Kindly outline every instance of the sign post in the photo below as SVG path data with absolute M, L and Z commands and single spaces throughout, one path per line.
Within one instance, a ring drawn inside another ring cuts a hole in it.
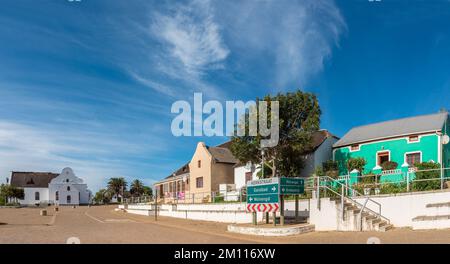
M 247 211 L 254 213 L 253 222 L 256 226 L 256 212 L 261 212 L 266 213 L 266 223 L 268 223 L 268 218 L 269 212 L 273 212 L 273 224 L 276 225 L 276 213 L 280 208 L 280 224 L 284 226 L 284 195 L 295 195 L 296 201 L 295 207 L 296 211 L 295 215 L 297 220 L 299 207 L 298 202 L 298 195 L 304 193 L 304 179 L 298 178 L 283 178 L 272 178 L 256 180 L 247 182 Z
M 265 213 L 266 223 L 270 222 L 269 221 L 269 214 L 270 212 L 274 213 L 278 211 L 279 207 L 279 195 L 280 190 L 279 185 L 279 178 L 271 178 L 267 179 L 263 179 L 251 181 L 247 182 L 247 211 L 253 213 L 253 224 L 256 225 L 256 216 L 257 212 Z M 275 217 L 274 220 L 275 223 Z

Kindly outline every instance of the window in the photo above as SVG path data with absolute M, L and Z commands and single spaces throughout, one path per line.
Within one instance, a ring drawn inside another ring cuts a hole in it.
M 71 197 L 69 194 L 67 197 L 67 203 L 69 203 L 70 205 L 71 201 Z
M 67 184 L 69 181 L 69 179 L 66 179 Z
M 406 157 L 406 163 L 410 166 L 414 166 L 414 164 L 422 162 L 421 161 L 421 153 L 419 152 L 415 153 L 409 153 L 405 155 Z
M 68 187 L 67 185 L 67 191 L 70 191 L 71 190 L 69 185 Z
M 40 193 L 39 192 L 35 192 L 35 200 L 38 201 L 40 200 Z
M 419 137 L 416 135 L 412 136 L 409 136 L 408 141 L 409 142 L 418 142 L 419 141 Z
M 198 160 L 198 168 L 201 168 L 201 160 Z
M 377 153 L 377 165 L 379 166 L 385 162 L 390 160 L 390 153 L 388 152 L 381 152 Z
M 246 172 L 245 175 L 245 184 L 247 184 L 247 182 L 252 180 L 252 172 Z
M 60 192 L 56 191 L 55 196 L 55 200 L 58 201 L 59 199 L 59 193 Z
M 203 188 L 203 177 L 199 177 L 197 178 L 196 179 L 196 188 Z
M 350 149 L 352 150 L 350 151 L 359 151 L 360 149 L 360 145 L 358 144 L 354 144 L 356 145 L 351 145 Z

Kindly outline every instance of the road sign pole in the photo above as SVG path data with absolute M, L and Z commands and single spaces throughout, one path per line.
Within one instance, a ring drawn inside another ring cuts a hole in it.
M 272 212 L 273 226 L 276 226 L 276 212 Z
M 295 219 L 298 220 L 299 212 L 299 196 L 297 195 L 295 195 Z
M 155 216 L 155 221 L 157 221 L 157 206 L 158 192 L 156 188 L 155 191 L 155 208 L 154 212 Z
M 253 219 L 253 225 L 257 225 L 257 213 L 255 212 L 252 213 Z
M 280 197 L 281 206 L 280 207 L 280 225 L 283 226 L 284 226 L 284 197 L 282 194 Z
M 266 212 L 265 215 L 266 220 L 266 224 L 269 224 L 269 212 Z

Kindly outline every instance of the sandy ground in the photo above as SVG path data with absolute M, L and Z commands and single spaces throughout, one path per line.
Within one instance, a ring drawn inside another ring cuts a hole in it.
M 183 244 L 250 243 L 318 243 L 322 244 L 331 243 L 366 243 L 369 238 L 376 237 L 383 243 L 443 243 L 450 244 L 450 229 L 442 230 L 413 231 L 409 229 L 396 229 L 384 233 L 378 232 L 315 232 L 295 236 L 275 238 L 271 237 L 258 237 L 230 233 L 226 231 L 227 224 L 199 221 L 192 221 L 163 217 L 159 217 L 157 222 L 151 217 L 134 215 L 121 212 L 115 212 L 113 206 L 103 206 L 99 207 L 60 207 L 60 211 L 56 213 L 52 208 L 48 208 L 49 215 L 44 217 L 39 215 L 39 209 L 32 208 L 10 209 L 0 209 L 0 233 L 0 243 L 65 243 L 69 237 L 76 237 L 83 243 L 178 243 Z

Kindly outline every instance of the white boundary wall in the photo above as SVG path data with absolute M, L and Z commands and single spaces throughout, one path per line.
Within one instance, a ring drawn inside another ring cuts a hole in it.
M 252 214 L 246 212 L 246 203 L 224 203 L 222 204 L 184 204 L 172 205 L 164 204 L 159 206 L 160 210 L 157 215 L 163 216 L 187 219 L 219 222 L 226 223 L 252 223 Z M 119 205 L 119 209 L 125 209 L 128 213 L 144 215 L 152 215 L 152 209 L 153 205 L 128 205 L 126 210 L 123 205 Z M 309 216 L 309 200 L 299 200 L 299 215 L 305 217 Z M 295 212 L 295 201 L 286 201 L 285 206 L 285 216 L 294 216 Z M 258 221 L 263 221 L 263 213 L 258 213 L 257 215 Z
M 412 227 L 413 223 L 412 219 L 418 216 L 426 215 L 430 216 L 442 214 L 442 209 L 436 208 L 426 208 L 427 204 L 443 203 L 450 202 L 450 191 L 446 190 L 447 191 L 438 191 L 415 193 L 407 193 L 392 195 L 371 196 L 370 198 L 381 204 L 382 211 L 382 215 L 389 219 L 395 227 Z M 377 212 L 377 207 L 374 203 L 368 202 L 367 207 Z M 365 199 L 363 198 L 356 198 L 355 200 L 362 204 L 364 203 Z M 446 214 L 450 214 L 448 210 Z
M 382 211 L 381 212 L 383 216 L 389 219 L 391 224 L 395 227 L 411 227 L 414 229 L 425 229 L 450 228 L 450 221 L 442 220 L 413 221 L 413 218 L 420 216 L 450 215 L 450 207 L 425 207 L 429 204 L 444 203 L 450 202 L 450 191 L 435 191 L 431 192 L 411 193 L 391 195 L 370 196 L 371 199 L 381 204 Z M 350 214 L 346 214 L 345 221 L 341 219 L 341 210 L 339 205 L 327 198 L 320 198 L 320 211 L 317 207 L 318 199 L 310 199 L 310 223 L 315 225 L 316 231 L 333 231 L 337 230 L 344 231 L 352 231 L 356 230 L 357 222 L 359 220 Z M 378 206 L 372 202 L 368 202 L 367 207 L 378 213 Z M 358 203 L 364 204 L 366 198 L 362 197 L 360 198 L 354 198 Z

